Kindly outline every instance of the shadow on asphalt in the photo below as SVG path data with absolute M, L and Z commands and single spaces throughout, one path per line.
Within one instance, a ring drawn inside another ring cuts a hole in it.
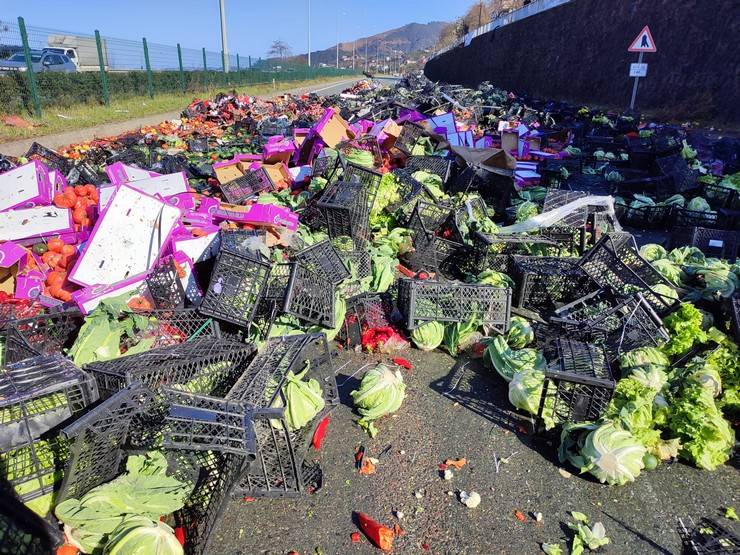
M 618 518 L 602 510 L 602 513 L 638 538 L 642 541 L 650 545 L 654 549 L 659 552 L 666 555 L 671 555 L 672 552 L 659 544 L 641 532 L 633 528 Z

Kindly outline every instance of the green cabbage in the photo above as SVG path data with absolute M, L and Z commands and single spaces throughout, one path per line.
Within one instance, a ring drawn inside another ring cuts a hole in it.
M 506 340 L 509 346 L 515 349 L 521 349 L 533 341 L 534 341 L 534 332 L 528 320 L 518 316 L 513 316 L 511 319 L 510 327 L 506 336 Z
M 669 197 L 658 203 L 659 206 L 675 206 L 683 208 L 685 206 L 686 200 L 684 196 L 680 194 L 675 194 Z
M 522 222 L 527 220 L 539 214 L 538 206 L 534 203 L 529 201 L 525 201 L 518 205 L 516 209 L 516 222 Z
M 678 310 L 665 318 L 664 323 L 669 332 L 670 340 L 661 348 L 667 356 L 682 355 L 694 346 L 694 342 L 703 343 L 708 339 L 706 333 L 702 330 L 703 314 L 690 303 L 682 303 Z
M 696 247 L 688 246 L 678 247 L 674 249 L 668 254 L 668 258 L 677 265 L 698 264 L 704 264 L 705 260 L 705 256 L 703 252 Z
M 691 147 L 685 139 L 682 142 L 682 146 L 681 153 L 683 158 L 687 160 L 694 160 L 697 156 L 697 151 Z
M 485 270 L 477 275 L 474 279 L 475 283 L 487 285 L 495 287 L 506 288 L 510 288 L 514 287 L 514 283 L 511 277 L 501 272 L 489 269 L 490 270 Z
M 651 244 L 646 244 L 639 248 L 639 252 L 640 256 L 650 262 L 666 258 L 667 254 L 666 249 L 662 246 L 658 244 L 649 243 Z
M 372 276 L 373 278 L 370 285 L 372 290 L 381 293 L 386 292 L 395 280 L 395 268 L 397 265 L 397 260 L 386 256 L 373 256 L 371 260 Z
M 522 372 L 532 370 L 538 370 L 543 371 L 545 366 L 545 360 L 541 353 L 535 349 L 527 348 L 516 350 L 511 349 L 503 337 L 497 336 L 490 342 L 485 351 L 484 356 L 484 362 L 490 367 L 496 370 L 507 382 L 511 381 L 516 372 Z
M 619 360 L 619 365 L 623 372 L 638 368 L 656 367 L 661 370 L 666 371 L 670 365 L 670 361 L 666 355 L 658 349 L 650 346 L 645 346 L 621 354 Z
M 370 151 L 359 149 L 349 149 L 349 152 L 346 152 L 345 155 L 347 162 L 351 163 L 368 168 L 372 168 L 374 165 L 374 159 L 373 155 Z
M 146 517 L 138 516 L 129 516 L 111 533 L 103 551 L 104 555 L 182 555 L 184 551 L 182 546 L 177 539 L 171 527 L 160 521 L 154 522 Z
M 435 201 L 439 201 L 447 197 L 442 188 L 443 186 L 443 182 L 441 177 L 435 174 L 422 170 L 412 173 L 412 178 L 424 185 L 427 191 L 431 194 Z
M 651 262 L 652 267 L 656 270 L 665 278 L 672 283 L 680 286 L 686 278 L 686 276 L 679 266 L 668 259 L 663 258 Z
M 691 211 L 707 212 L 711 212 L 711 208 L 708 202 L 704 198 L 700 197 L 695 197 L 687 203 L 686 208 Z
M 471 344 L 471 340 L 475 340 L 476 336 L 480 338 L 480 334 L 476 334 L 479 324 L 475 317 L 465 322 L 458 322 L 450 323 L 445 326 L 443 341 L 446 349 L 451 355 L 456 356 L 458 352 L 464 349 Z
M 601 482 L 611 485 L 622 485 L 634 481 L 644 467 L 643 458 L 647 450 L 630 432 L 620 428 L 610 421 L 599 423 L 567 423 L 563 426 L 559 456 L 561 462 L 568 461 L 582 472 L 589 472 Z
M 690 381 L 685 384 L 679 395 L 671 405 L 671 413 L 668 425 L 669 429 L 681 439 L 682 445 L 679 456 L 703 469 L 713 470 L 730 459 L 735 440 L 734 433 L 729 424 L 723 417 L 712 396 L 711 392 L 700 384 Z
M 538 413 L 545 376 L 544 372 L 536 370 L 515 373 L 508 385 L 508 397 L 510 402 L 517 408 L 534 415 Z
M 381 216 L 388 216 L 383 213 L 388 206 L 402 200 L 398 190 L 400 182 L 393 173 L 388 172 L 383 176 L 378 187 L 374 202 L 370 213 L 369 220 L 370 225 L 375 229 L 383 227 L 382 223 L 386 222 L 386 218 L 381 218 Z
M 412 330 L 410 335 L 413 342 L 421 351 L 430 351 L 435 349 L 441 345 L 445 330 L 445 326 L 438 322 L 434 321 L 422 325 Z
M 376 437 L 378 431 L 372 422 L 399 409 L 405 396 L 405 385 L 401 374 L 399 370 L 392 371 L 382 363 L 365 373 L 361 382 L 359 389 L 351 392 L 351 397 L 361 417 L 357 423 L 372 437 Z
M 293 431 L 299 430 L 311 422 L 324 407 L 325 403 L 319 382 L 312 378 L 307 381 L 302 380 L 310 369 L 310 362 L 307 362 L 305 367 L 298 375 L 289 370 L 286 376 L 282 391 L 286 401 L 285 419 L 289 429 Z M 283 404 L 281 397 L 277 396 L 272 406 L 274 408 L 281 408 Z

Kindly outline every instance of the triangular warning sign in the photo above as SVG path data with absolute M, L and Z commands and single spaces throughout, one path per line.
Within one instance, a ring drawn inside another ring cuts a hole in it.
M 656 52 L 657 50 L 655 43 L 648 26 L 646 25 L 630 45 L 628 49 L 629 52 Z

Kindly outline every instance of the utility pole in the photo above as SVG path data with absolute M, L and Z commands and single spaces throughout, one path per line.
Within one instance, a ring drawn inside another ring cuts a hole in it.
M 311 0 L 308 0 L 308 51 L 307 64 L 310 68 L 311 64 Z
M 355 56 L 356 48 L 355 50 L 356 43 L 356 39 L 353 39 L 353 45 L 352 43 L 353 48 L 352 53 L 352 66 L 353 72 L 355 69 Z
M 230 63 L 227 42 L 226 18 L 225 9 L 225 0 L 220 0 L 219 4 L 220 6 L 221 40 L 222 38 L 223 66 L 224 72 L 227 73 L 229 72 L 229 67 Z
M 337 10 L 336 19 L 336 67 L 338 70 L 339 66 L 339 10 Z
M 482 25 L 482 12 L 483 4 L 482 0 L 480 0 L 479 3 L 479 23 L 478 27 L 479 29 Z
M 365 72 L 368 72 L 368 40 L 366 37 L 365 42 L 365 65 L 364 63 L 365 68 Z

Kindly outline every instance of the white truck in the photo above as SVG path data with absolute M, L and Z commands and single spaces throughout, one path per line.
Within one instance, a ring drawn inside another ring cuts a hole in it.
M 99 71 L 99 62 L 96 42 L 95 38 L 71 35 L 49 35 L 48 40 L 48 46 L 44 50 L 66 55 L 77 67 L 79 71 Z M 101 46 L 103 55 L 104 65 L 108 70 L 108 56 L 107 45 L 105 39 L 101 39 Z

